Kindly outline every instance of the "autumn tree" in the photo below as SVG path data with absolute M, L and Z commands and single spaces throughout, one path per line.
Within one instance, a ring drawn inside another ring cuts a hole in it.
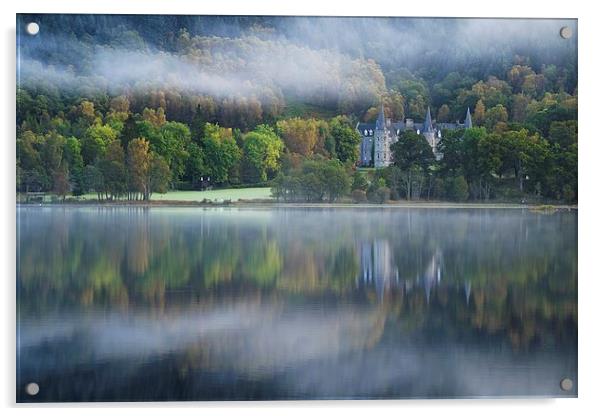
M 69 180 L 69 173 L 68 168 L 66 162 L 59 167 L 59 168 L 54 171 L 53 176 L 53 192 L 57 195 L 61 197 L 64 202 L 67 193 L 71 190 L 71 186 Z
M 405 116 L 405 100 L 402 94 L 395 90 L 391 90 L 381 97 L 381 101 L 376 105 L 369 108 L 364 116 L 364 121 L 372 121 L 377 118 L 381 108 L 381 104 L 383 105 L 386 117 L 395 120 L 404 120 Z
M 161 106 L 157 109 L 152 109 L 146 108 L 143 110 L 142 117 L 145 120 L 149 122 L 154 126 L 158 128 L 162 127 L 166 122 L 166 118 L 164 110 Z
M 304 156 L 311 155 L 313 152 L 318 140 L 318 127 L 315 119 L 302 119 L 298 117 L 282 120 L 277 122 L 277 129 L 280 136 L 282 137 L 287 148 L 292 152 L 298 153 Z
M 130 194 L 130 198 L 138 199 L 138 193 L 143 200 L 148 200 L 150 196 L 149 182 L 150 160 L 149 148 L 150 148 L 149 142 L 143 138 L 138 138 L 131 141 L 128 146 L 127 157 L 127 168 L 128 182 Z
M 484 103 L 482 99 L 479 99 L 476 104 L 474 109 L 474 113 L 472 117 L 473 123 L 478 126 L 482 126 L 484 124 L 485 120 L 485 112 L 486 112 Z
M 130 104 L 129 100 L 126 96 L 122 95 L 114 97 L 110 101 L 110 110 L 114 112 L 123 113 L 129 113 L 130 108 Z

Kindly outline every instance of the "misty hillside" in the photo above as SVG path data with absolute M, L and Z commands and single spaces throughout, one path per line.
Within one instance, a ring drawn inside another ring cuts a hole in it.
M 19 15 L 19 86 L 34 95 L 42 94 L 49 99 L 71 104 L 84 97 L 106 106 L 108 97 L 127 95 L 135 111 L 140 112 L 146 107 L 165 107 L 168 119 L 189 122 L 198 103 L 211 114 L 210 121 L 246 130 L 261 122 L 279 119 L 284 114 L 298 114 L 298 108 L 310 107 L 319 110 L 311 114 L 350 114 L 360 119 L 374 117 L 374 107 L 384 100 L 389 116 L 422 118 L 428 104 L 435 109 L 449 106 L 449 120 L 461 118 L 467 106 L 474 107 L 483 94 L 475 94 L 472 87 L 482 81 L 508 97 L 486 97 L 487 104 L 510 106 L 512 93 L 524 93 L 522 85 L 513 85 L 508 75 L 513 66 L 526 67 L 536 75 L 545 75 L 545 85 L 535 85 L 532 98 L 541 99 L 545 92 L 576 92 L 576 36 L 566 41 L 557 34 L 563 24 L 576 28 L 576 21 L 545 20 L 439 19 L 417 18 L 346 18 L 198 16 L 58 15 Z M 39 22 L 42 31 L 35 37 L 27 36 L 23 27 L 30 21 Z M 504 81 L 506 85 L 490 85 L 491 77 Z

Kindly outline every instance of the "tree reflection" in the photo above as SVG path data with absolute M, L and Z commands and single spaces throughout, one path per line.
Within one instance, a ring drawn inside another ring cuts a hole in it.
M 18 290 L 22 313 L 40 313 L 50 307 L 151 307 L 159 310 L 185 303 L 209 304 L 233 299 L 283 301 L 363 304 L 379 312 L 369 345 L 378 342 L 386 322 L 404 331 L 427 328 L 460 334 L 502 336 L 516 348 L 525 348 L 548 339 L 574 340 L 577 322 L 576 294 L 577 278 L 576 213 L 559 213 L 549 216 L 514 210 L 316 210 L 273 210 L 269 211 L 124 208 L 19 208 Z

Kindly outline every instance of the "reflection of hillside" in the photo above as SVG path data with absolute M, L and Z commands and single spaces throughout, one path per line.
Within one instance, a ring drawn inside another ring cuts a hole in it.
M 545 217 L 527 212 L 499 210 L 383 210 L 376 217 L 373 210 L 222 210 L 113 208 L 20 208 L 18 285 L 20 310 L 24 313 L 40 313 L 66 306 L 86 309 L 148 306 L 158 311 L 192 303 L 207 306 L 257 298 L 283 303 L 315 301 L 324 304 L 376 305 L 386 312 L 374 328 L 382 328 L 386 319 L 401 320 L 415 328 L 444 317 L 449 328 L 503 335 L 520 347 L 552 335 L 553 340 L 571 333 L 576 325 L 576 214 L 560 213 Z

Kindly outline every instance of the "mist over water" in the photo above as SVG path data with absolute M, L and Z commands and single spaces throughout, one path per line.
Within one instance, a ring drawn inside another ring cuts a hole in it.
M 548 215 L 517 209 L 301 209 L 87 208 L 18 208 L 18 397 L 20 401 L 103 400 L 165 400 L 466 397 L 510 395 L 573 396 L 577 391 L 561 392 L 558 382 L 565 376 L 577 381 L 577 286 L 576 211 L 566 211 Z M 21 387 L 32 380 L 42 387 L 35 399 L 24 395 Z

